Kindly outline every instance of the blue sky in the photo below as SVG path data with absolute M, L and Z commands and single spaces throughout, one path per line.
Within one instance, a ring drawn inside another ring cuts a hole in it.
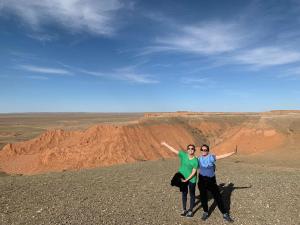
M 300 109 L 300 2 L 295 0 L 277 1 L 231 1 L 174 1 L 68 0 L 0 0 L 0 7 L 0 83 L 0 112 L 130 112 L 187 110 L 192 111 L 265 111 L 275 109 Z

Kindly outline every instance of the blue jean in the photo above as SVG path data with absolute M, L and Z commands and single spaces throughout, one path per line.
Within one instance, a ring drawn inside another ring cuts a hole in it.
M 182 200 L 183 210 L 186 210 L 187 197 L 188 191 L 190 195 L 190 206 L 189 210 L 192 211 L 194 207 L 195 203 L 195 191 L 196 183 L 193 183 L 189 181 L 188 186 L 188 188 L 184 191 L 182 193 Z

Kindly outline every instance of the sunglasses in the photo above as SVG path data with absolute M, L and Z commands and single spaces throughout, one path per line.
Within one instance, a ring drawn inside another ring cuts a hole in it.
M 188 150 L 196 150 L 193 148 L 188 148 Z
M 201 149 L 201 151 L 206 152 L 208 152 L 208 149 Z

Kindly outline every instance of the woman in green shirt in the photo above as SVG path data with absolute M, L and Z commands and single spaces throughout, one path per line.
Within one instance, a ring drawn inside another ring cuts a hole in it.
M 195 190 L 197 178 L 196 174 L 198 167 L 198 161 L 194 154 L 195 152 L 195 145 L 189 144 L 187 147 L 187 152 L 182 150 L 177 150 L 165 142 L 160 143 L 171 151 L 178 155 L 178 156 L 180 160 L 180 166 L 178 172 L 179 172 L 183 175 L 185 179 L 181 181 L 184 182 L 188 182 L 188 187 L 186 190 L 182 191 L 182 200 L 183 212 L 180 214 L 183 216 L 192 217 L 193 215 L 193 210 L 195 203 Z M 187 197 L 188 191 L 190 194 L 190 206 L 189 210 L 186 210 Z

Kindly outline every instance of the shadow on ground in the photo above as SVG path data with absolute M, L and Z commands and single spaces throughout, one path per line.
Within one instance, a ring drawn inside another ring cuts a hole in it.
M 235 187 L 233 183 L 229 183 L 226 187 L 225 184 L 226 183 L 223 183 L 219 184 L 219 189 L 222 196 L 223 201 L 225 208 L 228 212 L 230 212 L 231 198 L 232 193 L 234 190 L 241 189 L 251 188 L 252 186 L 252 185 L 241 187 Z M 197 200 L 198 199 L 195 204 L 194 213 L 195 213 L 202 207 L 200 199 L 200 195 L 196 196 Z M 214 201 L 209 208 L 209 215 L 213 214 L 212 213 L 215 209 L 217 205 L 217 203 L 218 202 Z M 213 198 L 210 192 L 208 194 L 208 200 L 209 202 Z

